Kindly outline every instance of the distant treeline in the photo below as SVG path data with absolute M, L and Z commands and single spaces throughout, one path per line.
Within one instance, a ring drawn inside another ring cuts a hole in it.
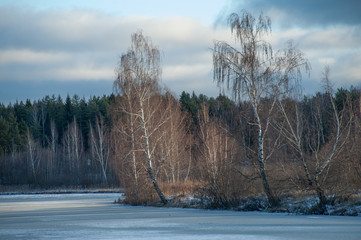
M 47 96 L 41 100 L 32 102 L 28 100 L 14 103 L 7 106 L 0 105 L 0 159 L 1 163 L 0 184 L 5 185 L 31 184 L 46 187 L 67 185 L 68 186 L 84 186 L 104 184 L 119 185 L 112 170 L 107 168 L 107 180 L 102 175 L 99 164 L 92 150 L 91 133 L 96 127 L 97 119 L 102 119 L 109 130 L 111 123 L 107 113 L 114 99 L 114 95 L 99 97 L 93 97 L 87 100 L 74 95 L 73 97 L 67 96 L 64 101 L 60 96 Z

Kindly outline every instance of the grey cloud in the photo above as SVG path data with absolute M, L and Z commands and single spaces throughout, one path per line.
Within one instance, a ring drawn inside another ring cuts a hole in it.
M 298 0 L 294 1 L 288 0 L 249 0 L 241 1 L 233 0 L 228 8 L 228 12 L 243 9 L 257 13 L 262 11 L 271 17 L 272 19 L 277 18 L 284 21 L 277 23 L 284 27 L 295 25 L 305 27 L 310 27 L 334 25 L 357 25 L 361 24 L 361 1 L 357 0 L 304 0 L 300 1 Z M 279 18 L 281 14 L 285 14 L 285 18 Z
M 163 82 L 178 96 L 182 90 L 200 92 L 208 94 L 218 91 L 216 85 L 212 85 L 212 77 L 208 75 L 212 68 L 211 48 L 214 35 L 211 28 L 194 19 L 179 16 L 175 17 L 156 18 L 137 16 L 128 16 L 124 17 L 104 14 L 88 10 L 56 10 L 38 11 L 7 7 L 0 7 L 0 35 L 5 37 L 0 38 L 0 82 L 3 91 L 32 96 L 38 94 L 40 98 L 48 88 L 50 92 L 54 92 L 48 85 L 54 81 L 59 85 L 63 81 L 65 88 L 69 88 L 71 81 L 92 82 L 91 86 L 96 86 L 95 82 L 101 81 L 112 82 L 115 76 L 114 71 L 119 60 L 119 56 L 126 51 L 130 44 L 130 35 L 138 30 L 143 29 L 144 34 L 150 37 L 155 45 L 164 53 L 163 60 Z M 25 87 L 32 82 L 40 83 L 35 87 Z M 14 91 L 15 86 L 19 86 L 19 91 Z M 28 94 L 20 93 L 20 88 L 23 93 L 28 89 Z
M 183 17 L 166 18 L 162 19 L 132 16 L 128 17 L 118 17 L 85 10 L 41 11 L 29 11 L 7 7 L 0 7 L 0 35 L 5 37 L 0 38 L 0 50 L 20 50 L 33 51 L 32 55 L 42 57 L 52 54 L 60 55 L 69 60 L 68 56 L 85 62 L 90 61 L 109 65 L 109 57 L 113 62 L 114 56 L 118 56 L 129 47 L 131 34 L 139 29 L 143 29 L 145 35 L 150 36 L 153 41 L 166 55 L 167 63 L 174 64 L 180 61 L 193 61 L 203 58 L 204 53 L 211 51 L 207 48 L 212 45 L 212 35 L 211 30 L 195 20 Z M 74 64 L 64 62 L 60 64 Z M 0 65 L 2 60 L 0 56 Z
M 0 7 L 0 41 L 1 48 L 28 48 L 45 51 L 49 50 L 53 51 L 66 49 L 72 51 L 85 51 L 90 49 L 97 50 L 110 50 L 117 47 L 117 43 L 116 39 L 124 39 L 129 31 L 123 23 L 124 34 L 117 28 L 122 25 L 122 21 L 116 21 L 112 17 L 95 12 L 80 10 L 69 10 L 57 11 L 53 10 L 45 11 L 32 11 L 10 7 Z

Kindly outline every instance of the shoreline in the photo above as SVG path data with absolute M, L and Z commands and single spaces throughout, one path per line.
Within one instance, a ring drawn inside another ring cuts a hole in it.
M 284 213 L 300 215 L 323 215 L 346 216 L 350 216 L 361 217 L 361 198 L 353 201 L 342 201 L 327 205 L 327 212 L 323 214 L 320 214 L 313 210 L 317 203 L 317 199 L 311 196 L 298 198 L 284 198 L 281 205 L 277 208 L 269 208 L 262 206 L 265 199 L 259 198 L 251 199 L 246 197 L 245 200 L 238 208 L 227 209 L 217 208 L 213 208 L 209 206 L 196 197 L 191 197 L 189 196 L 175 201 L 170 200 L 169 204 L 165 205 L 158 204 L 156 203 L 148 205 L 140 205 L 144 206 L 166 208 L 186 208 L 201 209 L 216 210 L 233 211 L 248 212 L 250 211 L 270 213 Z M 24 195 L 60 194 L 58 195 L 67 194 L 97 194 L 118 193 L 124 195 L 124 189 L 118 188 L 91 188 L 87 189 L 65 188 L 63 189 L 27 189 L 17 190 L 13 189 L 8 191 L 4 191 L 0 192 L 0 196 Z M 122 204 L 132 206 L 140 206 L 129 203 L 126 203 L 119 198 L 114 200 L 114 203 Z M 253 207 L 256 205 L 260 205 L 258 207 Z
M 43 190 L 45 189 L 22 190 L 18 190 L 0 191 L 0 195 L 29 195 L 34 194 L 32 195 L 45 194 L 77 194 L 98 193 L 124 193 L 124 190 L 120 188 L 91 188 L 89 189 L 49 189 Z

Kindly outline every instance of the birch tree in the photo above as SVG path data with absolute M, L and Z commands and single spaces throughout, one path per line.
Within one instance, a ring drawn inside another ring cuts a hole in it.
M 68 126 L 68 128 L 63 137 L 63 147 L 65 159 L 67 160 L 67 164 L 69 168 L 70 173 L 75 177 L 76 182 L 79 182 L 79 176 L 80 160 L 83 153 L 83 142 L 82 135 L 77 123 L 76 117 L 74 116 L 72 121 Z
M 155 152 L 159 139 L 154 137 L 161 131 L 163 126 L 168 119 L 168 115 L 169 107 L 159 102 L 163 99 L 159 98 L 160 92 L 160 88 L 158 84 L 161 75 L 160 60 L 160 51 L 153 45 L 149 39 L 143 36 L 142 32 L 137 32 L 131 36 L 132 41 L 130 49 L 126 53 L 121 55 L 120 64 L 117 74 L 117 78 L 114 84 L 119 93 L 127 99 L 133 101 L 130 108 L 124 109 L 124 113 L 129 115 L 130 124 L 134 124 L 130 131 L 132 144 L 131 152 L 134 163 L 133 171 L 136 181 L 136 163 L 134 157 L 133 152 L 140 151 L 144 154 L 146 169 L 149 178 L 161 201 L 165 204 L 168 202 L 159 186 L 157 178 L 157 174 L 159 171 L 159 165 L 157 166 L 159 159 L 155 159 Z M 134 132 L 135 128 L 134 125 L 136 125 L 140 132 L 139 137 L 135 138 Z
M 115 89 L 121 96 L 121 98 L 117 98 L 115 109 L 112 111 L 115 118 L 113 121 L 115 142 L 116 146 L 115 147 L 118 151 L 122 152 L 119 156 L 122 160 L 122 161 L 126 162 L 125 166 L 130 166 L 131 170 L 132 184 L 132 191 L 135 196 L 136 201 L 140 200 L 139 199 L 139 191 L 138 187 L 139 169 L 140 165 L 137 160 L 136 155 L 137 150 L 136 145 L 136 137 L 139 129 L 136 123 L 136 115 L 135 115 L 137 103 L 135 94 L 133 94 L 132 81 L 124 79 L 125 77 L 124 75 L 122 80 L 117 72 L 117 79 L 114 84 Z M 123 141 L 119 141 L 120 137 Z M 119 145 L 123 145 L 120 148 Z
M 329 79 L 329 68 L 327 65 L 323 73 L 323 78 L 326 89 L 326 94 L 332 106 L 331 113 L 334 123 L 333 133 L 334 135 L 329 142 L 325 143 L 324 138 L 322 118 L 319 109 L 325 106 L 316 106 L 314 112 L 310 113 L 315 116 L 314 125 L 307 124 L 304 118 L 307 118 L 302 113 L 302 109 L 296 104 L 293 113 L 287 111 L 283 103 L 279 100 L 279 106 L 285 120 L 284 125 L 276 122 L 276 124 L 289 144 L 296 150 L 297 155 L 296 157 L 301 163 L 308 186 L 312 188 L 316 193 L 319 199 L 319 210 L 323 213 L 328 200 L 322 183 L 327 179 L 328 171 L 329 167 L 343 148 L 350 134 L 351 126 L 353 119 L 353 114 L 347 113 L 345 108 L 342 112 L 338 112 L 332 93 L 331 83 Z M 293 122 L 291 118 L 295 119 Z M 313 132 L 313 134 L 308 133 Z
M 38 184 L 38 176 L 41 159 L 40 154 L 39 144 L 35 141 L 29 129 L 27 129 L 26 139 L 26 143 L 28 155 L 28 158 L 30 166 L 32 178 L 36 184 L 37 182 Z
M 252 106 L 255 120 L 252 124 L 256 126 L 258 139 L 258 157 L 259 173 L 262 180 L 264 191 L 267 196 L 270 206 L 276 206 L 279 202 L 278 198 L 275 196 L 269 184 L 266 165 L 267 161 L 271 158 L 272 151 L 266 152 L 264 146 L 265 140 L 268 136 L 268 132 L 277 100 L 286 94 L 290 91 L 290 86 L 293 81 L 298 82 L 301 78 L 301 69 L 309 70 L 309 65 L 302 52 L 296 49 L 291 41 L 284 50 L 279 51 L 274 54 L 271 44 L 265 41 L 265 37 L 271 33 L 271 22 L 270 18 L 261 14 L 257 18 L 245 11 L 238 14 L 234 13 L 229 16 L 228 21 L 233 35 L 239 48 L 235 47 L 228 43 L 220 41 L 215 41 L 213 52 L 214 79 L 221 88 L 230 89 L 235 99 L 244 99 L 250 101 Z M 270 105 L 268 108 L 263 107 L 265 97 L 269 99 Z
M 49 143 L 51 150 L 51 163 L 52 165 L 55 159 L 56 154 L 57 138 L 57 133 L 55 121 L 52 119 L 51 118 L 50 125 L 50 136 Z
M 98 117 L 100 118 L 96 118 L 95 126 L 90 128 L 90 139 L 91 143 L 92 153 L 93 156 L 100 165 L 102 174 L 104 181 L 105 184 L 108 184 L 108 179 L 107 175 L 109 158 L 110 154 L 110 140 L 108 132 L 104 124 L 104 121 L 102 116 Z
M 226 125 L 221 119 L 217 120 L 209 117 L 209 109 L 204 103 L 198 113 L 199 130 L 198 128 L 198 136 L 200 140 L 199 152 L 203 161 L 202 168 L 202 172 L 204 172 L 207 195 L 212 198 L 212 204 L 217 207 L 224 207 L 228 208 L 237 203 L 236 198 L 240 196 L 240 191 L 239 184 L 234 184 L 235 177 L 234 172 L 235 167 L 233 163 L 235 156 L 236 142 Z
M 160 133 L 164 135 L 157 137 L 161 139 L 159 142 L 159 150 L 157 154 L 158 156 L 164 164 L 163 171 L 166 176 L 167 181 L 170 183 L 179 183 L 187 179 L 189 174 L 191 162 L 189 160 L 189 153 L 186 152 L 187 143 L 189 142 L 189 136 L 187 135 L 186 122 L 187 114 L 181 112 L 181 107 L 179 101 L 173 97 L 169 92 L 164 97 L 164 104 L 166 104 L 166 109 L 169 109 L 167 122 L 164 124 L 162 133 Z

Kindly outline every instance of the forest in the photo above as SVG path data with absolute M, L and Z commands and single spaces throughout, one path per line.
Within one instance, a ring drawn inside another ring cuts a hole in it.
M 331 196 L 347 197 L 361 189 L 361 91 L 354 87 L 332 90 L 332 69 L 326 66 L 323 74 L 325 90 L 310 96 L 303 96 L 295 91 L 302 78 L 310 69 L 306 57 L 291 42 L 282 50 L 274 52 L 269 44 L 261 39 L 270 29 L 270 21 L 261 15 L 256 19 L 245 11 L 241 15 L 233 14 L 229 17 L 231 30 L 240 44 L 239 50 L 225 42 L 215 42 L 213 49 L 214 80 L 222 90 L 229 90 L 231 95 L 221 94 L 216 98 L 184 92 L 179 96 L 175 96 L 160 84 L 161 66 L 160 52 L 141 31 L 132 35 L 132 44 L 127 52 L 122 54 L 114 83 L 114 93 L 109 96 L 85 98 L 67 96 L 65 100 L 58 96 L 46 96 L 42 100 L 11 103 L 7 106 L 0 104 L 0 186 L 26 185 L 45 188 L 64 187 L 120 187 L 125 189 L 126 201 L 133 204 L 167 203 L 173 199 L 190 195 L 197 195 L 205 199 L 208 206 L 214 208 L 235 208 L 244 197 L 265 196 L 270 207 L 278 207 L 282 198 L 310 194 L 317 196 L 321 214 Z

